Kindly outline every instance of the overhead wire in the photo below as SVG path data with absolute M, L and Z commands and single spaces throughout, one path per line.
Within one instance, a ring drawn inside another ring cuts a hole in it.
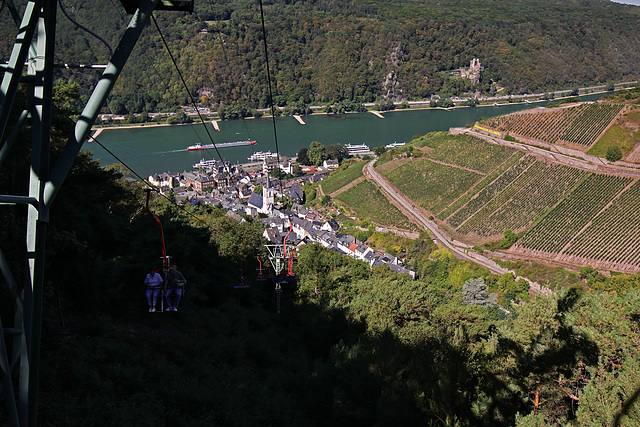
M 131 167 L 110 150 L 92 135 L 87 136 L 113 157 L 143 183 L 151 188 L 167 201 L 171 203 L 172 201 L 166 196 L 160 192 L 159 188 L 140 175 Z M 75 126 L 78 122 L 71 117 L 55 104 L 52 104 L 56 111 L 73 124 Z M 207 225 L 202 219 L 188 211 L 182 206 L 175 204 L 175 206 L 183 211 L 183 212 L 202 224 Z
M 63 4 L 62 0 L 58 0 L 59 5 L 61 10 L 68 20 L 78 27 L 99 40 L 106 46 L 109 51 L 109 56 L 112 57 L 113 55 L 113 50 L 107 41 L 96 33 L 84 26 L 79 23 L 70 16 L 66 10 Z
M 181 81 L 186 90 L 194 108 L 220 160 L 230 175 L 229 167 L 224 161 L 212 136 L 207 127 L 190 90 L 161 30 L 153 13 L 151 17 L 155 27 L 172 62 L 177 71 Z M 266 40 L 266 32 L 262 5 L 262 1 L 260 0 L 263 36 L 264 36 L 265 55 L 267 60 L 267 72 L 271 109 L 273 118 L 274 134 L 276 147 L 276 151 L 278 158 L 278 165 L 280 162 L 276 126 L 272 92 L 270 71 L 268 63 L 268 54 Z M 58 1 L 66 17 L 77 26 L 102 41 L 108 48 L 111 55 L 113 51 L 106 41 L 99 36 L 70 17 L 64 8 L 61 0 Z M 139 175 L 115 154 L 96 139 L 91 136 L 92 139 L 119 162 L 122 164 L 143 182 L 153 187 L 150 183 Z M 224 45 L 221 41 L 221 43 L 225 60 L 229 63 Z M 111 0 L 112 6 L 118 10 L 114 3 L 114 0 Z M 245 121 L 248 134 L 249 131 Z M 153 62 L 150 62 L 154 68 Z M 161 76 L 159 72 L 156 73 Z
M 219 28 L 216 28 L 216 32 L 218 37 L 226 64 L 229 69 L 231 66 L 230 62 L 228 58 L 224 40 L 223 40 L 221 36 L 221 32 Z M 245 126 L 245 129 L 247 133 L 248 139 L 251 140 L 251 134 L 248 127 L 247 122 L 244 116 L 243 115 L 242 119 Z
M 227 55 L 227 53 L 224 40 L 222 39 L 221 34 L 222 34 L 219 28 L 216 28 L 216 32 L 218 37 L 226 64 L 228 68 L 232 66 L 231 65 Z M 247 134 L 249 140 L 251 140 L 251 135 L 245 117 L 241 117 L 244 123 Z
M 153 184 L 139 174 L 131 167 L 92 135 L 88 135 L 90 139 L 102 148 L 135 176 L 144 184 L 151 188 L 167 201 L 171 203 L 170 199 L 159 191 L 158 187 Z M 66 12 L 62 4 L 62 0 L 59 0 L 60 7 L 67 18 L 76 25 L 101 40 L 108 47 L 111 56 L 113 53 L 112 49 L 106 41 L 71 18 Z M 51 104 L 58 112 L 75 126 L 78 123 L 55 104 Z M 202 224 L 207 225 L 202 219 L 187 211 L 182 206 L 175 204 L 175 206 L 194 219 Z M 113 7 L 119 11 L 119 8 L 115 7 L 114 0 L 110 0 Z M 123 21 L 125 20 L 120 11 L 120 16 Z M 149 61 L 152 66 L 155 69 L 153 62 Z M 4 6 L 5 0 L 3 0 L 3 4 Z M 160 76 L 162 74 L 156 73 Z
M 110 150 L 97 139 L 92 136 L 94 135 L 89 135 L 90 139 L 95 142 L 127 169 L 142 182 L 151 188 L 168 201 L 170 200 L 161 193 L 157 187 L 141 176 L 114 153 Z M 194 101 L 181 73 L 167 45 L 154 17 L 152 17 L 167 50 L 177 70 L 184 85 L 188 92 L 201 120 L 204 126 L 204 121 L 198 111 Z M 109 49 L 111 56 L 113 51 L 106 41 L 71 18 L 65 10 L 61 0 L 59 0 L 61 8 L 69 20 L 82 29 L 100 39 Z M 75 125 L 76 125 L 76 121 L 74 120 L 58 107 L 54 105 L 57 111 Z M 122 20 L 125 21 L 121 11 L 114 3 L 114 0 L 111 0 L 111 4 L 119 13 Z M 201 222 L 204 222 L 187 211 L 185 212 Z M 226 166 L 219 152 L 217 152 L 224 166 Z M 149 60 L 150 65 L 155 69 L 153 62 Z M 210 134 L 209 135 L 211 142 L 215 144 Z M 160 76 L 162 75 L 156 70 L 157 74 Z M 3 0 L 3 4 L 4 6 L 5 0 Z M 208 132 L 205 125 L 205 130 Z M 199 136 L 196 131 L 196 136 Z M 142 52 L 146 55 L 146 52 Z
M 267 73 L 269 100 L 272 117 L 272 121 L 278 168 L 280 167 L 280 158 L 278 144 L 276 121 L 275 106 L 273 100 L 271 77 L 268 52 L 266 29 L 264 17 L 263 4 L 262 0 L 259 0 L 260 12 L 262 28 L 265 57 L 265 65 Z M 282 183 L 280 178 L 278 178 L 281 193 L 282 191 Z M 266 180 L 270 180 L 268 176 Z
M 154 62 L 149 57 L 149 53 L 144 49 L 141 51 L 148 63 L 160 80 L 164 82 L 165 87 L 169 87 L 168 81 L 165 77 L 165 75 L 158 70 Z M 123 13 L 121 8 L 116 5 L 115 0 L 110 0 L 112 6 L 120 16 L 122 22 L 126 22 L 126 17 Z M 196 138 L 204 145 L 205 143 L 198 132 L 197 132 L 193 126 L 188 126 L 193 132 Z M 136 82 L 136 84 L 139 88 L 144 89 L 140 84 Z M 206 150 L 212 160 L 214 157 Z
M 152 12 L 151 18 L 157 30 L 173 64 L 178 74 L 183 85 L 184 86 L 200 120 L 219 158 L 229 175 L 231 175 L 230 169 L 224 161 L 214 140 L 206 125 L 195 100 L 174 57 L 158 24 L 153 13 Z

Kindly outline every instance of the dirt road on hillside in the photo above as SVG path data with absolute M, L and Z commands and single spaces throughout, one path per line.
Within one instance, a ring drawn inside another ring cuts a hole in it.
M 492 260 L 478 253 L 462 242 L 458 242 L 450 238 L 444 231 L 440 230 L 436 223 L 430 220 L 426 214 L 418 207 L 414 206 L 413 201 L 403 194 L 384 177 L 376 171 L 373 167 L 375 160 L 371 160 L 363 170 L 366 178 L 376 184 L 391 203 L 397 207 L 406 215 L 418 224 L 426 228 L 436 240 L 453 252 L 456 257 L 473 262 L 487 269 L 493 273 L 501 275 L 505 273 L 510 273 L 519 278 L 515 272 L 502 267 Z M 541 286 L 536 282 L 523 278 L 528 282 L 532 291 L 537 293 L 550 294 L 550 290 Z

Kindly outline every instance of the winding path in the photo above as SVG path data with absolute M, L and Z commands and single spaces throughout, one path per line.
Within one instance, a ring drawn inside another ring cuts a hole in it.
M 375 160 L 371 160 L 366 166 L 363 171 L 368 179 L 376 184 L 391 203 L 397 207 L 409 217 L 414 219 L 417 223 L 425 227 L 432 234 L 433 238 L 453 252 L 456 257 L 473 262 L 487 269 L 493 273 L 501 275 L 505 273 L 511 273 L 518 279 L 522 278 L 528 282 L 532 291 L 536 293 L 550 294 L 551 290 L 541 286 L 537 283 L 523 277 L 520 277 L 513 271 L 500 266 L 497 263 L 473 250 L 466 244 L 453 240 L 442 230 L 437 225 L 434 221 L 429 220 L 428 216 L 418 208 L 414 207 L 413 201 L 403 194 L 384 177 L 376 171 L 373 166 Z

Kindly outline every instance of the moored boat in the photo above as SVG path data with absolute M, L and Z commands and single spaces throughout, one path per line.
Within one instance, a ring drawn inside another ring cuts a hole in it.
M 270 152 L 272 151 L 268 151 L 264 152 L 260 151 L 259 152 L 255 152 L 250 156 L 247 159 L 252 162 L 265 160 L 267 158 L 274 157 L 277 155 Z

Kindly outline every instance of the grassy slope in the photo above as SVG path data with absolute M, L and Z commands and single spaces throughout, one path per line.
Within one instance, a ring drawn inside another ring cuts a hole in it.
M 335 173 L 325 179 L 321 183 L 324 194 L 329 194 L 334 192 L 356 180 L 358 178 L 362 176 L 362 169 L 366 162 L 357 162 L 346 169 L 339 172 L 340 173 Z
M 635 149 L 640 143 L 640 133 L 638 125 L 640 122 L 640 109 L 636 109 L 626 113 L 619 117 L 616 121 L 592 147 L 587 153 L 593 155 L 600 157 L 606 157 L 607 148 L 615 144 L 621 147 L 625 157 Z
M 336 198 L 351 208 L 359 217 L 366 218 L 378 224 L 411 230 L 415 230 L 416 226 L 409 221 L 406 216 L 390 203 L 374 185 L 368 181 L 364 181 L 337 196 Z

